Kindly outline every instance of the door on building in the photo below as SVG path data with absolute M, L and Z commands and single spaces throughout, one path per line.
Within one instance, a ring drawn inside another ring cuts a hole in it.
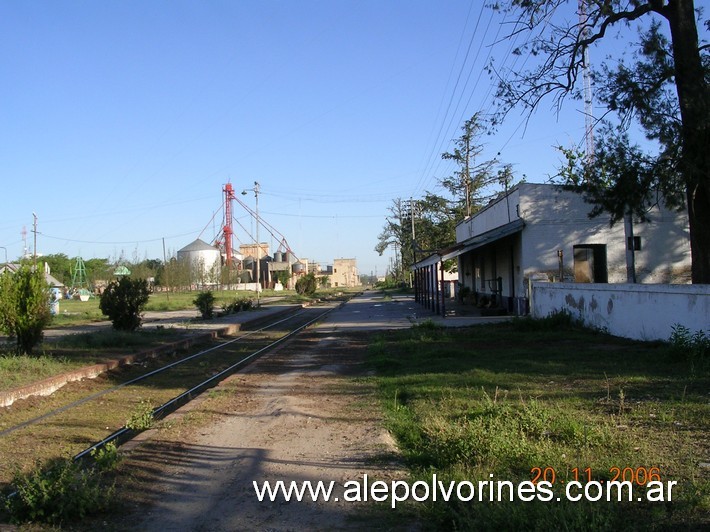
M 584 283 L 608 283 L 606 244 L 587 244 L 573 246 L 574 260 L 574 272 L 575 282 Z

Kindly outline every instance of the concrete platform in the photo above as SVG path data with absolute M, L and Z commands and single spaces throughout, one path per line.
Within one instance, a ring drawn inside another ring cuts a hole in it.
M 141 329 L 162 328 L 171 328 L 182 329 L 190 333 L 198 333 L 219 330 L 229 325 L 250 323 L 260 318 L 268 317 L 276 313 L 287 312 L 302 308 L 302 305 L 294 304 L 276 304 L 262 307 L 248 311 L 244 311 L 208 320 L 202 320 L 199 311 L 192 309 L 172 311 L 149 311 L 144 313 Z M 79 325 L 45 329 L 44 334 L 44 341 L 52 341 L 65 336 L 75 334 L 91 333 L 103 330 L 110 330 L 112 326 L 109 320 Z M 0 334 L 0 344 L 8 341 L 7 337 Z
M 303 305 L 273 305 L 208 320 L 194 320 L 199 317 L 199 313 L 193 310 L 146 313 L 147 321 L 142 328 L 160 327 L 184 329 L 184 333 L 180 339 L 165 345 L 131 354 L 110 356 L 103 362 L 82 367 L 72 371 L 49 377 L 12 389 L 0 391 L 0 407 L 11 406 L 15 401 L 35 396 L 47 396 L 68 383 L 88 378 L 94 378 L 105 372 L 123 365 L 133 364 L 142 360 L 181 350 L 214 337 L 233 334 L 240 330 L 258 328 L 264 322 L 275 317 L 288 315 L 301 309 Z M 45 330 L 45 341 L 52 341 L 68 335 L 112 329 L 110 322 L 99 322 L 94 324 Z
M 481 316 L 477 309 L 469 306 L 470 313 L 443 317 L 434 313 L 416 302 L 413 295 L 401 294 L 392 295 L 376 291 L 366 291 L 360 295 L 353 298 L 344 305 L 334 311 L 321 323 L 317 325 L 315 329 L 322 332 L 333 333 L 344 331 L 366 331 L 399 329 L 408 328 L 415 324 L 431 321 L 441 326 L 452 327 L 463 327 L 481 324 L 508 321 L 512 317 L 504 316 Z

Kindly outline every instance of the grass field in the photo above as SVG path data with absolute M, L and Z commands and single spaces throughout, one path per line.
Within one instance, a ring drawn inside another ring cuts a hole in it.
M 93 297 L 85 302 L 77 300 L 61 300 L 59 304 L 59 314 L 53 318 L 51 327 L 62 327 L 106 320 L 99 307 L 99 297 Z M 189 292 L 156 292 L 152 293 L 144 311 L 165 311 L 191 309 L 197 308 L 193 302 L 200 291 L 193 291 Z M 261 299 L 278 297 L 281 303 L 300 303 L 315 298 L 322 298 L 344 289 L 325 289 L 317 291 L 315 295 L 311 297 L 301 296 L 292 290 L 277 291 L 265 290 L 261 292 Z M 250 298 L 255 299 L 256 294 L 252 291 L 240 291 L 216 290 L 212 292 L 215 297 L 215 304 L 217 308 L 241 298 Z
M 61 327 L 106 320 L 99 307 L 100 298 L 94 296 L 85 302 L 77 300 L 60 300 L 59 314 L 53 318 L 52 327 Z M 165 311 L 191 309 L 196 309 L 193 301 L 199 293 L 197 290 L 193 292 L 156 292 L 151 295 L 144 311 Z M 239 297 L 255 297 L 255 292 L 213 291 L 217 307 L 230 302 Z
M 697 371 L 684 354 L 664 343 L 646 343 L 624 340 L 552 320 L 536 322 L 529 320 L 455 330 L 424 324 L 407 331 L 378 336 L 371 344 L 370 363 L 377 372 L 376 382 L 389 425 L 405 457 L 413 478 L 431 483 L 433 473 L 442 481 L 508 481 L 554 480 L 555 493 L 562 501 L 504 502 L 467 502 L 430 502 L 413 505 L 411 510 L 433 529 L 556 529 L 579 530 L 702 528 L 710 526 L 710 373 Z M 633 502 L 567 502 L 562 494 L 569 480 L 611 480 L 617 475 L 636 484 Z M 639 486 L 648 480 L 677 481 L 671 502 L 638 502 L 635 497 L 646 492 Z
M 10 344 L 0 349 L 0 390 L 12 389 L 47 377 L 106 360 L 110 356 L 127 354 L 140 350 L 158 346 L 178 338 L 185 331 L 140 329 L 134 332 L 123 332 L 108 330 L 72 335 L 55 342 L 46 342 L 40 345 L 32 356 L 17 355 Z M 92 298 L 85 302 L 77 300 L 61 300 L 60 305 L 60 314 L 55 316 L 50 327 L 59 328 L 107 320 L 99 308 L 99 298 Z M 160 292 L 151 295 L 145 311 L 159 311 L 196 309 L 193 302 L 199 291 L 174 293 Z M 266 290 L 261 293 L 263 298 L 279 298 L 278 303 L 299 303 L 315 298 L 325 298 L 343 290 L 328 289 L 317 292 L 313 297 L 300 296 L 293 291 L 280 291 Z M 236 291 L 214 291 L 216 308 L 240 298 L 255 296 L 254 292 Z
M 42 344 L 40 349 L 33 355 L 18 355 L 11 351 L 4 353 L 0 352 L 0 391 L 11 389 L 38 381 L 45 378 L 97 363 L 103 362 L 112 357 L 117 357 L 160 346 L 176 340 L 179 333 L 169 329 L 151 329 L 131 332 L 108 330 L 66 336 L 54 342 Z

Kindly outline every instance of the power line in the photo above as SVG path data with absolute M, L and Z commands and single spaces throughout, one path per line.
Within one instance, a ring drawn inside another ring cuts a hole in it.
M 460 67 L 456 82 L 450 96 L 446 111 L 442 120 L 437 137 L 437 141 L 433 146 L 429 156 L 429 161 L 425 168 L 415 189 L 417 193 L 423 188 L 422 184 L 429 180 L 427 176 L 435 159 L 435 152 L 440 152 L 445 141 L 443 135 L 444 125 L 448 116 L 462 76 L 475 39 L 482 15 L 486 5 L 482 2 L 479 6 L 479 14 L 465 55 Z M 449 125 L 452 123 L 450 118 Z
M 186 233 L 149 239 L 120 241 L 97 241 L 81 240 L 50 235 L 40 232 L 38 233 L 44 238 L 63 241 L 67 242 L 88 244 L 107 245 L 138 244 L 145 243 L 158 242 L 165 238 L 169 239 L 176 238 L 181 238 L 190 235 L 195 234 L 197 230 Z
M 310 218 L 333 219 L 347 218 L 352 219 L 378 218 L 382 218 L 382 215 L 343 215 L 339 214 L 331 215 L 313 215 L 293 214 L 270 212 L 266 211 L 262 211 L 263 213 L 272 215 L 276 216 L 280 216 L 302 218 Z

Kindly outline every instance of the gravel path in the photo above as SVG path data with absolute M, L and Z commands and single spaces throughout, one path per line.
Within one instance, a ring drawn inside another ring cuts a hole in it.
M 126 465 L 135 472 L 133 491 L 134 508 L 118 521 L 104 524 L 111 528 L 141 530 L 317 530 L 390 528 L 379 520 L 370 503 L 343 502 L 343 483 L 368 477 L 377 480 L 406 479 L 398 464 L 396 451 L 390 436 L 383 428 L 371 387 L 365 379 L 348 379 L 363 374 L 363 361 L 368 339 L 363 332 L 333 334 L 332 330 L 323 328 L 302 335 L 261 359 L 246 370 L 225 381 L 214 391 L 168 421 L 167 428 L 135 441 Z M 341 499 L 337 502 L 284 502 L 258 502 L 252 483 L 266 481 L 335 481 L 334 495 Z M 208 415 L 211 422 L 194 431 L 185 420 Z

